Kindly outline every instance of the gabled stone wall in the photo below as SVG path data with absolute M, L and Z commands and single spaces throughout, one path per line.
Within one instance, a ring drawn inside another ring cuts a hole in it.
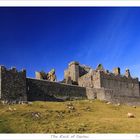
M 100 88 L 101 87 L 100 72 L 95 70 L 89 70 L 91 71 L 86 74 L 82 76 L 78 79 L 78 85 L 84 87 L 96 88 Z

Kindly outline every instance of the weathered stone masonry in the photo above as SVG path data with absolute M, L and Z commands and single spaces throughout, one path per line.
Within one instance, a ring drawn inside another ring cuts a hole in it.
M 67 84 L 77 82 L 77 86 L 78 85 L 82 87 L 91 88 L 92 93 L 90 93 L 95 95 L 93 96 L 90 95 L 88 98 L 90 99 L 94 97 L 101 100 L 105 100 L 113 102 L 130 103 L 140 104 L 140 89 L 139 82 L 138 78 L 132 78 L 130 72 L 127 68 L 124 75 L 121 75 L 121 71 L 119 67 L 115 68 L 114 68 L 113 72 L 109 72 L 107 69 L 106 71 L 100 63 L 95 70 L 87 66 L 80 65 L 78 62 L 71 62 L 71 64 L 76 66 L 76 71 L 80 71 L 79 72 L 76 76 L 78 77 L 78 80 L 73 81 L 75 79 L 70 76 L 72 75 L 73 77 L 73 71 L 75 71 L 74 66 L 73 67 L 71 70 L 69 66 L 67 70 L 65 70 L 68 74 L 64 76 L 65 80 L 63 81 L 67 82 L 68 77 L 69 79 L 69 83 Z M 70 82 L 70 78 L 71 80 L 72 82 Z M 84 73 L 81 72 L 85 71 L 84 72 Z
M 115 103 L 117 102 L 121 103 L 136 104 L 140 104 L 140 86 L 138 78 L 132 78 L 129 69 L 126 69 L 125 75 L 121 75 L 120 68 L 115 68 L 112 73 L 104 69 L 100 63 L 95 70 L 90 67 L 83 65 L 81 65 L 77 62 L 71 62 L 68 66 L 64 73 L 64 80 L 60 82 L 49 81 L 39 78 L 40 79 L 26 78 L 26 70 L 18 71 L 17 72 L 16 68 L 7 69 L 3 66 L 0 67 L 0 99 L 8 101 L 61 101 L 73 99 L 96 99 L 110 101 Z
M 25 101 L 27 100 L 26 91 L 26 70 L 23 70 L 18 72 L 16 69 L 17 68 L 12 68 L 8 70 L 3 66 L 0 66 L 0 96 L 2 100 L 7 100 L 11 101 L 9 100 Z
M 46 101 L 57 101 L 73 99 L 77 98 L 78 99 L 86 99 L 86 88 L 82 87 L 74 86 L 75 85 L 70 85 L 54 82 L 43 80 L 39 80 L 27 78 L 27 94 L 28 100 L 33 101 L 39 100 Z

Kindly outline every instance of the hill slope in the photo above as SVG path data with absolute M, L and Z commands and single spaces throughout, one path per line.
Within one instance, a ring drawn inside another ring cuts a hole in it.
M 96 100 L 96 101 L 83 100 L 79 101 L 63 102 L 33 102 L 33 104 L 13 105 L 4 105 L 0 104 L 0 133 L 140 133 L 140 125 L 138 125 L 140 122 L 140 107 L 135 108 L 131 106 L 121 105 L 122 106 L 117 106 Z M 130 112 L 135 114 L 136 118 L 127 118 L 127 113 Z

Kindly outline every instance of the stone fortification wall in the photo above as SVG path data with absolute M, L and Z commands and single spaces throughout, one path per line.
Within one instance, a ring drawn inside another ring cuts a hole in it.
M 86 94 L 88 99 L 93 99 L 106 100 L 108 101 L 109 100 L 106 96 L 106 92 L 107 94 L 111 92 L 111 90 L 102 88 L 86 88 Z
M 0 66 L 0 98 L 1 100 L 14 101 L 12 100 L 17 101 L 26 101 L 27 97 L 26 99 L 26 70 L 23 70 L 18 72 L 16 68 L 7 69 L 3 66 Z
M 78 79 L 78 85 L 83 87 L 87 87 L 94 88 L 92 87 L 96 88 L 100 88 L 101 87 L 100 82 L 100 75 L 99 71 L 93 70 L 89 70 L 91 71 L 86 74 L 82 76 Z
M 114 103 L 118 103 L 132 105 L 140 105 L 140 97 L 136 96 L 119 95 L 118 96 L 118 92 L 115 90 L 103 88 L 86 88 L 86 94 L 88 99 L 97 99 L 103 101 L 108 101 Z
M 138 97 L 140 96 L 139 91 L 139 83 L 138 78 L 133 78 L 129 77 L 129 78 L 125 76 L 117 75 L 117 76 L 112 73 L 107 74 L 103 72 L 100 72 L 101 85 L 101 89 L 102 87 L 104 88 L 111 89 L 115 91 L 116 96 L 134 96 L 132 97 L 138 96 Z
M 95 99 L 104 100 L 116 103 L 118 102 L 122 103 L 135 104 L 140 104 L 140 83 L 137 78 L 132 78 L 130 74 L 130 72 L 127 68 L 125 75 L 123 77 L 120 73 L 120 68 L 115 68 L 113 72 L 115 73 L 109 73 L 109 71 L 105 71 L 102 65 L 98 65 L 97 69 L 95 70 L 91 69 L 91 68 L 86 66 L 82 66 L 77 62 L 73 62 L 69 64 L 69 68 L 65 71 L 65 79 L 67 84 L 57 82 L 53 82 L 45 80 L 37 79 L 26 78 L 26 70 L 19 71 L 18 72 L 16 68 L 7 69 L 3 66 L 0 66 L 0 100 L 15 101 L 27 101 L 25 100 L 32 101 L 60 101 L 74 99 Z M 69 85 L 71 84 L 76 84 L 74 85 Z
M 82 87 L 88 87 L 92 88 L 93 86 L 93 81 L 91 77 L 91 75 L 92 74 L 88 73 L 82 76 L 78 79 L 78 85 Z
M 100 88 L 102 89 L 99 89 L 97 93 L 98 93 L 97 95 L 97 99 L 102 100 L 108 101 L 114 103 L 118 103 L 132 105 L 140 105 L 140 97 L 136 96 L 119 95 L 118 96 L 118 92 L 116 90 L 108 89 Z
M 61 101 L 73 99 L 96 99 L 105 100 L 109 101 L 112 100 L 110 93 L 113 93 L 112 90 L 101 88 L 96 88 L 82 87 L 71 85 L 64 84 L 55 82 L 52 82 L 44 80 L 39 80 L 35 79 L 27 78 L 27 100 L 32 101 Z
M 49 100 L 52 101 L 60 101 L 68 99 L 83 99 L 87 98 L 86 93 L 86 88 L 82 87 L 74 86 L 60 83 L 47 81 L 48 80 L 39 80 L 35 79 L 27 78 L 27 96 L 29 101 L 34 101 L 38 100 L 45 101 Z

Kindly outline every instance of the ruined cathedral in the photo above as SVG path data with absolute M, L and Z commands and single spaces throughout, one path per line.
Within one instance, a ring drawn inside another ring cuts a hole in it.
M 19 71 L 15 68 L 8 69 L 3 66 L 0 67 L 0 99 L 8 102 L 31 101 L 63 101 L 67 100 L 86 99 L 96 99 L 108 101 L 115 103 L 137 104 L 140 105 L 140 89 L 139 82 L 138 78 L 132 78 L 129 69 L 126 69 L 125 73 L 121 75 L 121 71 L 119 67 L 115 68 L 110 72 L 104 68 L 100 63 L 95 70 L 90 67 L 85 65 L 78 64 L 80 63 L 74 61 L 68 64 L 68 68 L 64 72 L 64 79 L 58 82 L 56 76 L 54 68 L 50 72 L 46 73 L 43 71 L 39 72 L 35 72 L 35 78 L 26 77 L 26 70 Z

